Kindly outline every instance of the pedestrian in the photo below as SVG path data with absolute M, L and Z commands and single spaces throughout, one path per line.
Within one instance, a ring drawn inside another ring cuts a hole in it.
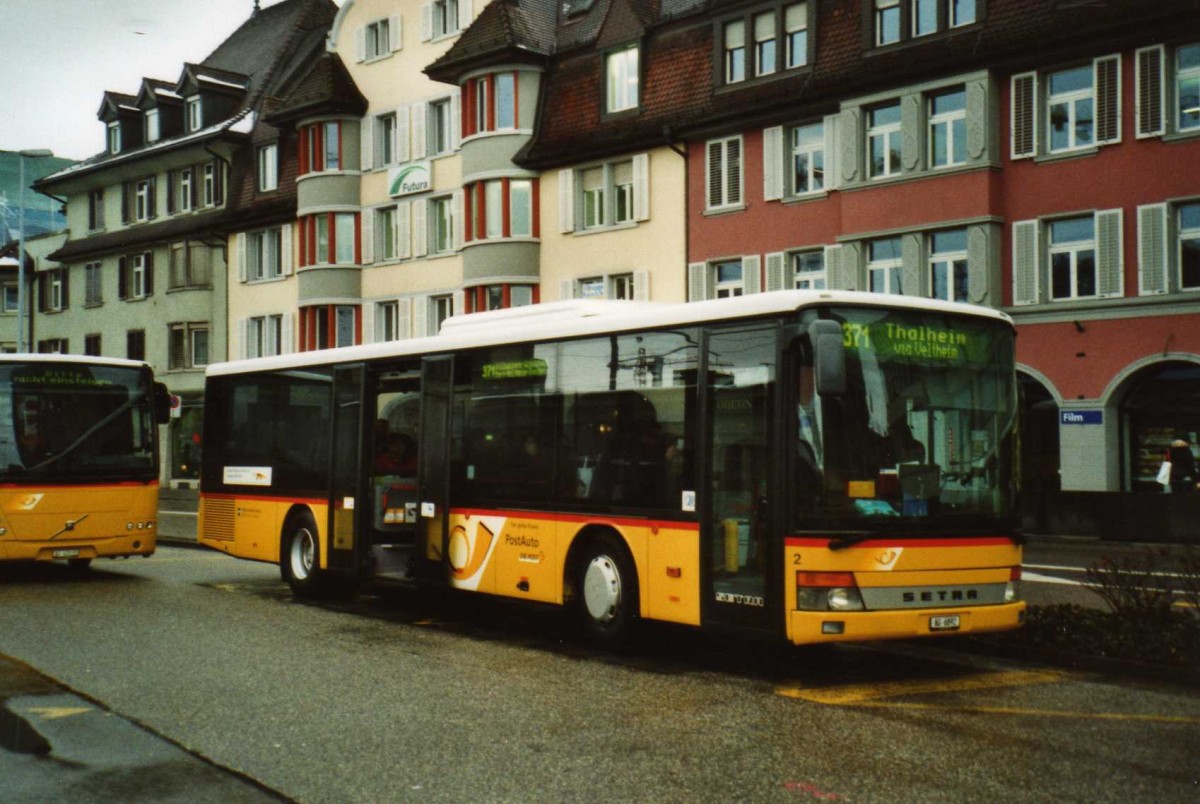
M 1170 474 L 1170 485 L 1172 493 L 1189 493 L 1196 490 L 1198 478 L 1195 458 L 1191 446 L 1187 440 L 1180 438 L 1172 442 L 1168 451 L 1168 459 L 1171 465 Z

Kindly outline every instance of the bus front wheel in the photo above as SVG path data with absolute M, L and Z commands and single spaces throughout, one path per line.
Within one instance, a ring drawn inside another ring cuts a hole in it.
M 585 631 L 590 640 L 605 647 L 618 647 L 627 641 L 637 616 L 638 606 L 638 594 L 636 574 L 623 543 L 611 534 L 605 533 L 595 538 L 585 552 L 576 576 L 575 597 Z
M 315 595 L 319 588 L 320 571 L 318 565 L 319 547 L 316 524 L 311 514 L 306 512 L 293 517 L 286 526 L 280 563 L 283 580 L 288 583 L 295 595 L 303 597 Z

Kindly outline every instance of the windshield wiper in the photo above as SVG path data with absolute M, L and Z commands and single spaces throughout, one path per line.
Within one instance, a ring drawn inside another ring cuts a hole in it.
M 139 392 L 133 396 L 126 402 L 96 423 L 58 453 L 53 454 L 33 466 L 29 467 L 30 471 L 42 469 L 58 461 L 75 450 L 82 444 L 144 398 L 145 392 Z

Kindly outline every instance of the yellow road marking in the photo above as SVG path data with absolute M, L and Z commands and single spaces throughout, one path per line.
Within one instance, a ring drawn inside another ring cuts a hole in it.
M 797 698 L 827 705 L 855 705 L 872 700 L 927 693 L 953 692 L 1057 682 L 1068 678 L 1069 674 L 1055 672 L 997 671 L 960 678 L 940 680 L 923 679 L 862 685 L 853 685 L 807 689 L 801 688 L 781 688 L 777 693 L 785 697 Z
M 959 713 L 994 714 L 1116 721 L 1152 722 L 1176 724 L 1200 724 L 1200 718 L 1148 714 L 1100 713 L 1011 707 L 961 706 L 899 702 L 886 702 L 872 701 L 855 705 L 867 708 L 883 708 L 921 710 L 938 710 Z
M 40 715 L 44 720 L 54 720 L 78 715 L 94 711 L 89 707 L 36 707 L 29 710 L 32 714 Z

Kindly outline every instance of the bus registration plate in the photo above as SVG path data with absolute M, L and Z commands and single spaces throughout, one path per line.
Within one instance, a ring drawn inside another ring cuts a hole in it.
M 935 631 L 958 630 L 960 627 L 960 615 L 945 615 L 943 616 L 932 616 L 930 619 L 930 630 Z
M 52 554 L 54 559 L 65 559 L 78 557 L 80 551 L 77 549 L 56 549 Z

